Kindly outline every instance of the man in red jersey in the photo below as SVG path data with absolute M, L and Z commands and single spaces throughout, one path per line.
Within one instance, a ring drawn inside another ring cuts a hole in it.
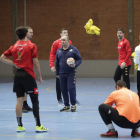
M 31 107 L 28 105 L 27 100 L 27 94 L 25 93 L 24 101 L 23 104 L 22 111 L 23 113 L 27 113 L 29 111 L 33 111 Z M 33 35 L 33 30 L 30 26 L 26 26 L 27 30 L 28 30 L 27 37 L 27 41 L 31 43 L 31 42 L 30 38 L 31 39 Z
M 118 28 L 117 35 L 117 36 L 119 40 L 118 45 L 119 61 L 118 65 L 115 72 L 114 78 L 115 82 L 116 82 L 121 79 L 121 74 L 123 77 L 123 79 L 126 83 L 128 89 L 130 89 L 130 85 L 129 72 L 131 66 L 131 62 L 130 58 L 131 54 L 131 49 L 130 44 L 128 40 L 124 38 L 124 31 L 121 27 L 119 30 Z
M 40 85 L 42 81 L 42 79 L 39 62 L 38 59 L 37 50 L 37 46 L 34 44 L 27 41 L 27 33 L 28 31 L 26 27 L 21 26 L 16 29 L 16 35 L 18 36 L 19 40 L 12 46 L 6 51 L 3 53 L 0 59 L 3 62 L 16 67 L 17 69 L 16 73 L 15 74 L 14 81 L 13 92 L 16 92 L 17 100 L 16 109 L 16 113 L 18 125 L 17 132 L 24 132 L 25 130 L 22 123 L 22 102 L 23 104 L 24 96 L 25 92 L 30 95 L 31 100 L 33 105 L 33 113 L 35 118 L 36 124 L 36 132 L 45 132 L 49 129 L 43 127 L 40 122 L 39 110 L 38 91 L 37 85 L 35 79 L 35 74 L 33 70 L 33 65 L 38 75 L 38 81 Z M 13 61 L 8 58 L 11 56 L 13 57 Z
M 54 41 L 51 48 L 50 56 L 49 61 L 50 67 L 52 72 L 56 72 L 56 70 L 54 64 L 54 63 L 56 59 L 56 53 L 58 49 L 62 47 L 62 44 L 60 39 L 59 39 L 55 41 Z M 56 77 L 56 91 L 58 103 L 59 105 L 63 105 L 63 103 L 61 93 L 60 82 L 58 77 Z M 68 36 L 68 30 L 64 28 L 62 28 L 60 32 L 60 36 L 62 37 L 63 36 Z M 79 105 L 81 104 L 76 100 L 76 104 Z M 71 39 L 70 41 L 69 39 L 69 44 L 72 45 Z

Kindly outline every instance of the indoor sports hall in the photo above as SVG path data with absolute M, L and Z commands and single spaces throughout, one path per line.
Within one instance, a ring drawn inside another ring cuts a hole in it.
M 22 121 L 23 125 L 26 130 L 25 132 L 17 132 L 18 125 L 15 110 L 17 101 L 16 94 L 13 92 L 14 76 L 17 70 L 16 66 L 5 64 L 1 58 L 0 65 L 0 140 L 40 140 L 38 139 L 54 140 L 116 140 L 114 139 L 123 140 L 140 139 L 140 137 L 131 137 L 131 129 L 122 128 L 113 123 L 115 129 L 118 133 L 118 137 L 102 137 L 99 135 L 107 132 L 108 128 L 101 118 L 98 108 L 100 104 L 104 103 L 111 93 L 116 90 L 115 85 L 114 76 L 118 62 L 119 55 L 118 46 L 119 37 L 118 33 L 118 29 L 123 28 L 124 32 L 124 37 L 130 42 L 131 53 L 135 52 L 135 47 L 139 45 L 140 25 L 139 13 L 140 1 L 138 0 L 79 0 L 50 0 L 52 1 L 44 0 L 0 0 L 0 13 L 1 17 L 0 28 L 1 33 L 0 44 L 0 56 L 14 44 L 18 41 L 18 39 L 15 33 L 15 29 L 20 26 L 30 26 L 33 30 L 33 35 L 30 39 L 32 43 L 36 44 L 38 57 L 42 78 L 42 83 L 37 85 L 39 92 L 39 112 L 41 124 L 45 127 L 49 129 L 47 132 L 37 133 L 35 132 L 36 128 L 36 122 L 32 111 L 24 112 L 22 114 Z M 50 54 L 54 41 L 60 38 L 60 30 L 65 27 L 72 43 L 78 50 L 82 58 L 82 62 L 75 72 L 76 98 L 81 104 L 76 105 L 76 112 L 59 112 L 65 106 L 58 104 L 56 92 L 56 74 L 50 69 Z M 139 66 L 134 63 L 134 58 L 130 56 L 131 66 L 129 72 L 125 75 L 129 75 L 130 81 L 130 90 L 137 93 L 137 73 Z M 29 106 L 32 107 L 31 98 L 28 96 L 27 101 Z M 38 76 L 36 70 L 35 73 L 35 79 L 38 84 Z M 93 23 L 91 25 L 92 29 L 87 26 L 92 19 Z M 14 59 L 12 56 L 8 58 L 12 61 Z M 132 110 L 130 110 L 130 115 Z

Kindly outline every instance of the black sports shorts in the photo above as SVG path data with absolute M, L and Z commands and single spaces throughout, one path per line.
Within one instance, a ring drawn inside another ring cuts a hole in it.
M 17 96 L 17 98 L 22 97 L 24 97 L 25 92 L 28 94 L 38 94 L 38 90 L 36 82 L 34 78 L 24 70 L 22 69 L 17 69 L 17 71 L 16 71 L 14 79 L 13 92 L 16 92 Z

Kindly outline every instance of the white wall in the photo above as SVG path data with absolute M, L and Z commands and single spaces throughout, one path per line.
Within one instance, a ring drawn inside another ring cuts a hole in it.
M 13 66 L 5 64 L 5 63 L 0 62 L 0 76 L 12 76 L 13 74 Z
M 112 77 L 114 74 L 115 70 L 117 66 L 118 60 L 83 60 L 81 65 L 77 68 L 77 76 L 84 77 Z M 40 63 L 42 74 L 42 75 L 49 76 L 54 76 L 54 73 L 51 72 L 49 65 L 49 61 L 41 60 Z
M 78 67 L 77 72 L 77 77 L 113 77 L 114 75 L 114 73 L 118 63 L 118 60 L 83 60 L 81 65 Z M 41 68 L 42 76 L 47 76 L 51 77 L 55 75 L 55 73 L 51 72 L 49 65 L 49 60 L 39 60 Z M 0 76 L 12 76 L 13 74 L 13 66 L 8 65 L 1 62 L 0 63 Z M 136 75 L 136 70 L 134 73 L 135 77 Z

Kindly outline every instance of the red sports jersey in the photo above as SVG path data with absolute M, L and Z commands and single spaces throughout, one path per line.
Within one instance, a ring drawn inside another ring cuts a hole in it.
M 33 63 L 32 59 L 34 58 L 38 58 L 37 51 L 37 46 L 34 44 L 27 41 L 22 41 L 18 40 L 17 42 L 6 51 L 4 53 L 5 56 L 9 58 L 11 56 L 13 56 L 13 60 L 14 64 L 23 69 L 28 73 L 34 78 L 35 78 L 35 74 L 33 70 Z
M 118 62 L 119 67 L 124 61 L 126 64 L 126 66 L 131 65 L 131 60 L 130 59 L 131 53 L 131 49 L 129 41 L 127 39 L 123 38 L 122 40 L 118 42 L 118 46 L 119 60 L 119 64 Z
M 51 68 L 54 67 L 54 62 L 56 59 L 56 51 L 60 48 L 62 47 L 61 40 L 59 39 L 55 41 L 52 46 L 51 49 L 50 55 L 49 62 Z M 69 39 L 69 44 L 72 45 L 72 43 Z

